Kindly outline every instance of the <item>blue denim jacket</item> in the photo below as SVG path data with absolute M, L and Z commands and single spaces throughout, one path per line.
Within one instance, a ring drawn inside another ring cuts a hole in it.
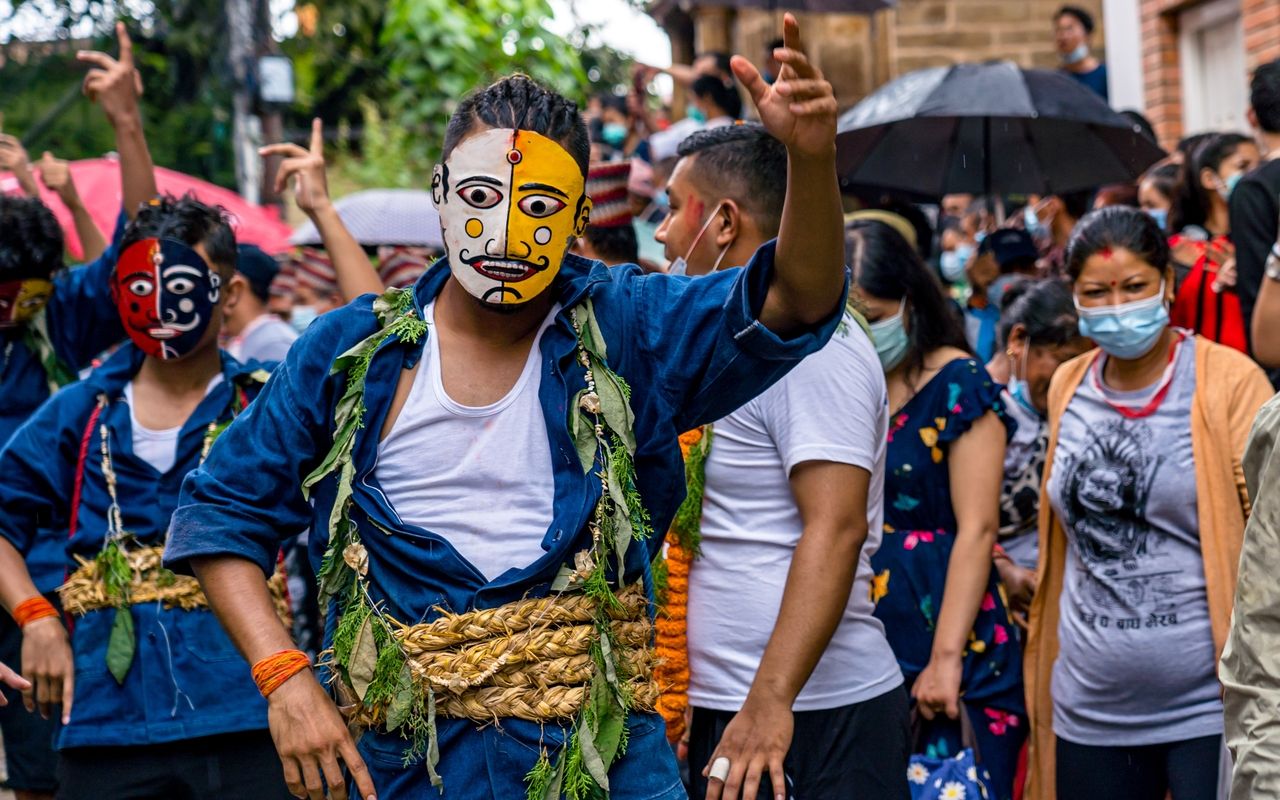
M 51 343 L 58 357 L 76 373 L 89 366 L 92 359 L 126 337 L 110 292 L 110 276 L 115 265 L 117 249 L 128 219 L 122 211 L 118 218 L 112 241 L 101 257 L 91 263 L 62 271 L 53 278 L 54 290 L 44 312 Z M 23 341 L 19 330 L 0 335 L 0 448 L 14 433 L 50 396 L 47 373 L 37 357 Z M 28 557 L 28 568 L 37 587 L 42 592 L 53 591 L 64 579 L 62 550 L 55 543 L 45 544 L 43 540 Z
M 102 471 L 100 426 L 91 429 L 87 444 L 76 534 L 68 536 L 79 454 L 99 393 L 110 399 L 98 420 L 107 430 L 125 530 L 147 545 L 162 542 L 184 476 L 197 466 L 209 424 L 231 415 L 232 385 L 242 387 L 251 400 L 261 385 L 245 378 L 261 365 L 242 365 L 223 353 L 223 381 L 199 404 L 180 432 L 175 465 L 162 475 L 132 452 L 131 414 L 122 392 L 142 364 L 143 354 L 129 342 L 87 378 L 56 393 L 18 430 L 0 455 L 0 534 L 25 555 L 44 542 L 60 550 L 59 574 L 76 569 L 75 555 L 91 559 L 102 549 L 110 501 Z M 107 670 L 105 654 L 114 611 L 94 611 L 74 620 L 71 638 L 75 664 L 75 690 L 70 723 L 61 729 L 58 747 L 149 744 L 266 727 L 265 704 L 251 678 L 248 666 L 209 610 L 165 610 L 157 603 L 132 606 L 138 646 L 135 661 L 121 686 Z
M 763 245 L 748 266 L 696 279 L 641 274 L 638 267 L 611 268 L 580 258 L 568 256 L 552 288 L 563 310 L 542 336 L 540 398 L 551 447 L 555 489 L 552 518 L 542 542 L 545 554 L 532 564 L 515 566 L 489 582 L 451 546 L 446 535 L 405 524 L 389 504 L 375 479 L 378 441 L 401 371 L 417 363 L 425 343 L 387 345 L 373 358 L 366 385 L 367 415 L 354 443 L 354 520 L 369 554 L 370 593 L 392 616 L 404 621 L 430 620 L 442 608 L 457 612 L 497 606 L 528 596 L 545 596 L 560 567 L 590 543 L 586 525 L 600 493 L 600 480 L 584 474 L 567 426 L 570 403 L 584 383 L 568 309 L 590 296 L 605 340 L 609 365 L 630 384 L 635 418 L 637 483 L 657 531 L 665 530 L 686 490 L 677 434 L 704 422 L 718 419 L 767 388 L 828 339 L 841 318 L 834 304 L 830 319 L 810 331 L 784 341 L 757 321 L 773 270 L 774 244 Z M 378 329 L 368 296 L 319 319 L 297 342 L 258 401 L 225 433 L 220 447 L 185 482 L 167 546 L 166 561 L 176 568 L 193 555 L 243 556 L 269 571 L 278 542 L 314 524 L 311 556 L 317 565 L 324 548 L 335 480 L 332 476 L 316 488 L 314 507 L 303 499 L 299 484 L 331 447 L 335 404 L 345 379 L 329 372 L 336 357 Z M 563 729 L 511 719 L 482 728 L 467 720 L 445 719 L 438 722 L 446 797 L 522 797 L 522 778 L 535 761 L 542 742 L 550 749 L 563 740 Z M 679 785 L 659 716 L 634 713 L 629 750 L 610 772 L 614 799 L 667 797 Z M 405 782 L 425 781 L 426 769 L 403 770 L 399 763 L 406 745 L 398 736 L 368 733 L 359 742 L 386 796 L 413 796 Z M 413 288 L 418 309 L 438 295 L 451 273 L 443 263 L 428 271 Z M 645 548 L 629 548 L 628 581 L 648 577 L 648 563 L 662 545 L 656 534 Z M 423 458 L 450 458 L 423 442 Z

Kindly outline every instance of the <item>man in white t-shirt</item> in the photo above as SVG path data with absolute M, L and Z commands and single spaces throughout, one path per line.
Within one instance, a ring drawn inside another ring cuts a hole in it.
M 870 558 L 880 541 L 887 428 L 887 392 L 876 352 L 856 316 L 847 312 L 844 323 L 826 346 L 761 395 L 713 425 L 706 465 L 700 555 L 690 570 L 687 619 L 692 717 L 689 747 L 693 797 L 735 798 L 759 784 L 761 797 L 842 798 L 907 798 L 908 706 L 902 676 L 879 621 L 872 616 Z M 688 275 L 706 274 L 777 235 L 787 172 L 786 150 L 759 126 L 741 125 L 698 132 L 685 140 L 668 188 L 673 212 L 657 233 L 672 260 L 683 258 Z

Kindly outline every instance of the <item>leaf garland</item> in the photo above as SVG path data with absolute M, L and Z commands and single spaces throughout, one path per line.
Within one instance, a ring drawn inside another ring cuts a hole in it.
M 135 578 L 144 579 L 143 575 L 136 576 L 128 555 L 129 547 L 136 543 L 134 536 L 121 529 L 121 515 L 107 429 L 104 423 L 100 428 L 102 471 L 112 505 L 108 511 L 108 528 L 102 548 L 95 557 L 97 573 L 101 577 L 105 597 L 111 600 L 115 613 L 109 635 L 105 660 L 110 672 L 119 685 L 123 685 L 136 655 L 137 646 L 135 625 L 131 610 L 132 589 Z M 207 427 L 200 451 L 200 463 L 205 460 L 213 444 L 244 408 L 247 401 L 240 387 L 233 385 L 231 389 L 230 415 L 228 419 L 220 421 L 216 419 Z M 145 574 L 162 587 L 174 585 L 177 576 L 168 569 L 160 568 Z M 263 370 L 256 370 L 244 377 L 250 382 L 265 383 L 271 375 Z M 104 409 L 108 401 L 105 395 L 99 395 L 99 407 Z

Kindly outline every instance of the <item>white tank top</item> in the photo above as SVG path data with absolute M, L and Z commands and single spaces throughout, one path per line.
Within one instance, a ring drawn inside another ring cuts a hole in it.
M 549 314 L 535 338 L 525 368 L 508 394 L 493 404 L 481 407 L 461 406 L 447 395 L 441 378 L 439 338 L 431 333 L 406 403 L 385 439 L 380 443 L 375 475 L 389 502 L 402 521 L 441 535 L 490 582 L 509 569 L 526 567 L 543 555 L 542 541 L 552 520 L 554 489 L 549 438 L 538 394 L 541 378 L 540 339 L 558 311 L 558 306 Z M 424 320 L 434 325 L 434 304 L 424 308 Z

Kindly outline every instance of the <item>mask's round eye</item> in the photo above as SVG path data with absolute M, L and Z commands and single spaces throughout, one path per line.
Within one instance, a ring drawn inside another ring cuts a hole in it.
M 518 206 L 525 214 L 535 218 L 544 218 L 555 214 L 566 206 L 565 202 L 557 198 L 546 195 L 529 195 L 519 201 Z
M 148 296 L 154 291 L 154 285 L 152 281 L 148 279 L 139 278 L 132 281 L 128 284 L 128 288 L 131 293 L 137 296 Z
M 503 194 L 494 187 L 480 184 L 474 184 L 459 188 L 458 194 L 464 202 L 478 209 L 487 209 L 495 206 L 503 200 Z
M 47 300 L 46 296 L 41 295 L 24 299 L 19 305 L 24 309 L 29 309 L 38 308 L 44 305 Z
M 197 287 L 194 281 L 185 277 L 176 277 L 168 280 L 165 284 L 166 291 L 175 295 L 184 295 L 193 291 Z

